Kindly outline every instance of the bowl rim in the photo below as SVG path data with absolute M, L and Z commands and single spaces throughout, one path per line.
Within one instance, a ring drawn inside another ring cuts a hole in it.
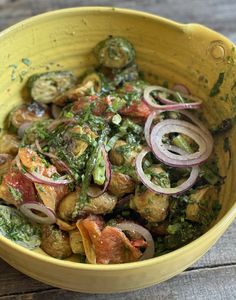
M 93 271 L 116 271 L 131 270 L 149 266 L 170 260 L 174 257 L 183 255 L 184 253 L 189 252 L 193 249 L 196 248 L 199 243 L 203 243 L 208 237 L 230 225 L 236 217 L 236 204 L 235 202 L 222 218 L 205 233 L 193 241 L 184 246 L 169 253 L 156 257 L 147 260 L 129 263 L 104 265 L 100 264 L 88 264 L 65 260 L 60 260 L 49 256 L 49 255 L 36 252 L 23 247 L 8 239 L 0 235 L 0 242 L 6 246 L 17 251 L 21 254 L 31 256 L 31 258 L 60 267 L 80 270 Z M 132 9 L 101 6 L 86 6 L 84 7 L 76 7 L 60 9 L 44 13 L 28 18 L 17 23 L 0 32 L 0 41 L 9 33 L 16 31 L 22 26 L 29 25 L 35 22 L 39 22 L 45 18 L 56 17 L 60 15 L 74 13 L 89 13 L 112 12 L 121 14 L 125 14 L 143 17 L 164 23 L 166 25 L 180 30 L 188 26 L 194 27 L 200 29 L 210 32 L 214 32 L 216 34 L 230 45 L 234 43 L 224 36 L 205 26 L 193 23 L 183 24 L 154 14 Z

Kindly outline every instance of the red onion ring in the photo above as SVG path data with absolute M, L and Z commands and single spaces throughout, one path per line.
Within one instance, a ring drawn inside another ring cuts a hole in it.
M 204 130 L 188 122 L 181 120 L 177 120 L 167 119 L 155 125 L 151 133 L 150 139 L 153 152 L 158 160 L 170 166 L 177 167 L 189 167 L 200 164 L 207 160 L 211 154 L 213 149 L 213 144 Z M 171 152 L 168 148 L 167 144 L 163 143 L 162 139 L 165 134 L 172 133 L 176 132 L 181 133 L 186 135 L 193 139 L 197 143 L 199 147 L 198 151 L 191 153 L 187 153 L 183 155 L 178 155 Z
M 143 184 L 149 189 L 156 193 L 160 194 L 173 195 L 180 194 L 184 192 L 190 188 L 192 186 L 193 186 L 197 179 L 199 174 L 199 170 L 198 166 L 193 166 L 189 177 L 185 182 L 178 186 L 173 188 L 164 188 L 157 185 L 152 182 L 147 176 L 144 172 L 142 166 L 142 162 L 147 153 L 151 151 L 148 147 L 142 151 L 139 154 L 136 159 L 136 170 L 139 177 Z M 186 154 L 186 152 L 182 150 L 177 147 L 175 147 L 175 152 L 179 153 L 181 155 Z
M 150 133 L 152 124 L 154 119 L 155 119 L 157 112 L 154 111 L 150 113 L 145 123 L 144 130 L 145 138 L 147 143 L 149 147 L 151 147 L 150 138 Z
M 70 169 L 67 165 L 66 163 L 61 160 L 55 155 L 51 153 L 44 152 L 41 147 L 39 142 L 36 138 L 35 145 L 36 147 L 39 152 L 45 156 L 49 157 L 51 159 L 55 160 L 58 165 L 62 170 L 66 172 L 72 176 L 73 176 L 73 174 Z
M 187 117 L 188 118 L 203 131 L 209 136 L 209 139 L 210 137 L 213 143 L 213 138 L 210 132 L 201 121 L 190 112 L 188 111 L 182 110 L 178 112 L 180 113 Z
M 56 218 L 55 214 L 51 209 L 40 203 L 35 201 L 29 201 L 27 202 L 22 204 L 19 208 L 20 211 L 27 217 L 33 221 L 37 222 L 35 223 L 46 224 L 53 224 L 56 222 Z M 31 210 L 37 211 L 42 214 L 42 212 L 45 216 L 38 215 L 34 212 Z
M 91 191 L 88 191 L 88 196 L 95 198 L 100 196 L 106 191 L 111 179 L 111 167 L 110 162 L 108 156 L 108 154 L 105 149 L 104 145 L 102 145 L 101 148 L 103 158 L 105 162 L 105 166 L 106 180 L 104 184 L 103 189 L 96 193 L 91 193 Z
M 148 245 L 140 259 L 140 260 L 144 260 L 152 258 L 154 256 L 155 250 L 154 241 L 150 232 L 145 228 L 135 223 L 127 222 L 123 222 L 118 224 L 114 226 L 122 231 L 129 231 L 134 233 L 138 233 L 146 240 L 147 244 Z
M 64 179 L 64 176 L 61 177 L 56 180 L 46 177 L 34 171 L 30 172 L 25 171 L 22 167 L 22 165 L 19 156 L 17 156 L 16 159 L 16 164 L 20 172 L 27 178 L 33 182 L 36 183 L 44 184 L 52 186 L 64 185 L 68 184 L 72 182 L 72 180 L 66 179 Z
M 166 98 L 159 95 L 158 93 L 158 98 L 161 103 L 165 104 L 167 105 L 162 105 L 156 104 L 152 101 L 155 101 L 151 95 L 151 92 L 156 91 L 168 93 L 170 95 L 176 95 L 176 92 L 160 86 L 147 86 L 144 90 L 144 100 L 151 108 L 156 109 L 160 111 L 179 110 L 186 109 L 195 109 L 199 108 L 202 102 L 199 98 L 189 95 L 183 94 L 179 94 L 182 96 L 196 102 L 188 103 L 177 103 Z
M 174 84 L 172 88 L 172 90 L 180 93 L 181 94 L 187 95 L 191 95 L 191 94 L 189 90 L 185 85 L 181 84 Z

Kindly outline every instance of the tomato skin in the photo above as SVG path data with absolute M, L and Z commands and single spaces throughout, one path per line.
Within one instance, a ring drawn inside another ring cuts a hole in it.
M 136 261 L 140 258 L 142 254 L 138 247 L 134 246 L 129 240 L 123 232 L 117 228 L 109 226 L 105 226 L 105 224 L 103 220 L 97 216 L 90 216 L 83 220 L 79 221 L 78 226 L 83 238 L 83 242 L 87 258 L 89 257 L 91 263 L 105 264 L 114 263 L 119 263 Z M 139 242 L 138 245 L 143 246 L 143 241 L 142 245 Z
M 119 111 L 120 113 L 121 114 L 125 116 L 136 117 L 141 117 L 146 119 L 151 112 L 151 111 L 148 105 L 143 101 L 139 102 L 133 101 L 132 104 L 124 108 Z
M 3 179 L 2 186 L 6 188 L 5 191 L 5 199 L 3 199 L 7 202 L 12 200 L 9 199 L 10 196 L 13 197 L 11 193 L 9 195 L 9 187 L 11 187 L 18 191 L 22 196 L 22 197 L 21 201 L 17 201 L 15 198 L 15 203 L 14 203 L 17 207 L 21 202 L 28 201 L 37 201 L 36 191 L 33 183 L 22 174 L 18 171 L 13 170 L 9 170 L 9 172 L 5 175 Z

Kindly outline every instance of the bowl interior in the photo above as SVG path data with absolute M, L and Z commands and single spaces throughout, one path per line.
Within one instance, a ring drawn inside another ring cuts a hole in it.
M 4 127 L 4 120 L 11 109 L 23 101 L 27 101 L 23 88 L 28 76 L 34 73 L 55 70 L 69 69 L 80 75 L 88 68 L 95 65 L 95 59 L 91 51 L 96 43 L 110 35 L 127 37 L 134 45 L 137 52 L 137 62 L 147 79 L 154 83 L 163 84 L 167 81 L 170 88 L 173 83 L 182 83 L 189 87 L 192 94 L 204 99 L 203 109 L 204 117 L 210 128 L 217 127 L 224 119 L 234 119 L 236 108 L 236 95 L 235 68 L 236 56 L 233 44 L 222 36 L 204 27 L 192 24 L 183 25 L 145 14 L 141 14 L 130 11 L 124 11 L 111 8 L 104 9 L 100 8 L 92 9 L 85 9 L 71 9 L 60 12 L 46 14 L 21 23 L 0 34 L 0 83 L 0 127 Z M 236 201 L 233 185 L 236 167 L 236 137 L 236 128 L 217 138 L 216 149 L 219 160 L 220 174 L 226 179 L 219 196 L 222 204 L 222 209 L 218 219 L 222 218 L 230 209 Z M 219 76 L 224 77 L 218 93 L 213 97 L 208 96 L 212 88 L 218 80 Z M 229 149 L 225 146 L 227 137 Z

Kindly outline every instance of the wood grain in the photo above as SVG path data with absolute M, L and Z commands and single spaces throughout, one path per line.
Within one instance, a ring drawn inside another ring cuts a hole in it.
M 211 250 L 189 269 L 180 275 L 168 281 L 153 287 L 134 292 L 114 295 L 89 295 L 61 290 L 45 285 L 22 274 L 0 260 L 0 299 L 27 299 L 41 300 L 48 299 L 52 300 L 56 299 L 85 300 L 95 299 L 100 300 L 104 299 L 109 300 L 123 299 L 128 300 L 138 299 L 147 300 L 158 299 L 203 300 L 207 299 L 214 300 L 223 299 L 227 300 L 236 299 L 236 223 L 235 221 L 224 235 Z M 0 0 L 0 30 L 5 28 L 21 20 L 46 11 L 62 8 L 81 6 L 106 6 L 123 7 L 142 10 L 170 18 L 183 23 L 200 23 L 210 27 L 225 35 L 236 43 L 236 0 L 230 0 L 133 0 L 127 1 L 105 0 L 79 0 Z
M 182 300 L 186 299 L 191 300 L 204 300 L 208 299 L 213 300 L 225 300 L 236 299 L 236 291 L 235 287 L 236 269 L 234 266 L 228 266 L 226 267 L 221 267 L 190 271 L 185 272 L 174 278 L 159 285 L 133 292 L 127 293 L 103 295 L 93 294 L 92 295 L 72 292 L 51 288 L 43 291 L 39 290 L 22 294 L 0 297 L 0 299 L 11 300 L 15 299 L 20 300 L 24 299 L 31 300 L 60 300 L 58 299 L 67 300 L 109 300 L 153 300 L 151 299 Z

